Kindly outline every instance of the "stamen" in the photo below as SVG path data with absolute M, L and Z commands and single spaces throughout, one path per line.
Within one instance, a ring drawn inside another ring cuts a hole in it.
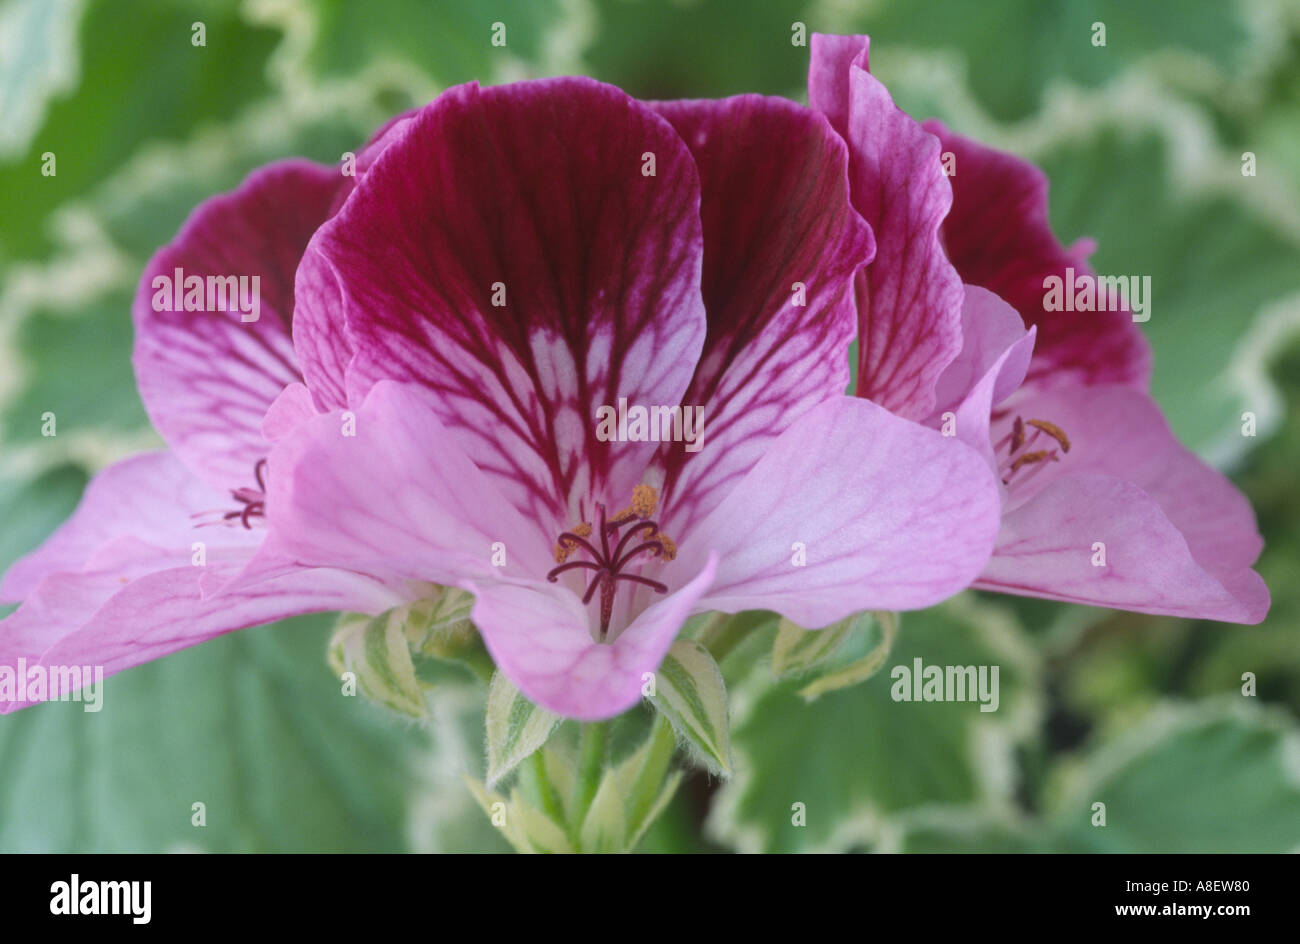
M 1028 425 L 1035 427 L 1053 438 L 1061 445 L 1063 451 L 1068 453 L 1071 445 L 1069 440 L 1065 433 L 1056 425 L 1048 421 L 1036 419 L 1032 419 L 1028 421 Z
M 231 522 L 237 519 L 244 528 L 252 530 L 251 519 L 255 517 L 265 517 L 266 484 L 265 473 L 268 461 L 264 458 L 257 461 L 254 466 L 254 477 L 258 488 L 242 487 L 232 489 L 230 493 L 235 500 L 242 504 L 243 508 L 230 511 L 222 515 L 222 521 Z
M 595 571 L 582 596 L 584 605 L 589 604 L 599 588 L 601 594 L 599 640 L 605 641 L 609 631 L 617 582 L 621 580 L 647 587 L 658 593 L 667 593 L 667 585 L 659 581 L 622 571 L 633 559 L 646 552 L 663 561 L 671 560 L 676 556 L 677 545 L 659 530 L 658 523 L 649 519 L 657 507 L 658 493 L 652 486 L 636 485 L 629 506 L 609 520 L 604 504 L 597 503 L 599 536 L 599 546 L 587 539 L 594 532 L 591 524 L 583 522 L 558 536 L 553 552 L 558 566 L 548 572 L 547 579 L 554 584 L 563 573 L 578 569 Z M 592 559 L 568 561 L 569 556 L 577 550 L 584 550 Z M 638 535 L 646 539 L 628 549 Z M 611 552 L 611 537 L 617 539 Z M 619 530 L 629 525 L 628 529 L 620 535 Z
M 1011 443 L 1010 452 L 1015 453 L 1023 446 L 1025 438 L 1024 424 L 1021 417 L 1017 416 L 1014 422 Z
M 1054 450 L 1038 450 L 1025 453 L 1018 457 L 1014 460 L 1009 471 L 1009 475 L 1013 475 L 1016 471 L 1024 465 L 1041 462 L 1047 460 L 1058 461 L 1056 451 Z
M 561 534 L 554 548 L 554 557 L 557 563 L 564 563 L 568 556 L 581 545 L 586 545 L 590 550 L 590 545 L 580 539 L 590 536 L 593 527 L 587 522 L 582 522 L 570 531 Z

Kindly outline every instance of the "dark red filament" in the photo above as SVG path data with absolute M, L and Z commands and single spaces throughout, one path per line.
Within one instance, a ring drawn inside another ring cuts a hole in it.
M 646 586 L 661 594 L 667 592 L 667 586 L 661 582 L 622 571 L 632 559 L 646 550 L 658 557 L 664 553 L 664 545 L 653 537 L 659 533 L 658 524 L 651 520 L 639 520 L 632 516 L 625 516 L 608 523 L 604 505 L 598 503 L 600 547 L 571 531 L 560 534 L 558 540 L 561 545 L 586 551 L 594 560 L 577 560 L 560 564 L 547 574 L 548 581 L 555 583 L 561 574 L 576 569 L 589 569 L 595 572 L 583 596 L 583 604 L 589 603 L 599 588 L 601 595 L 600 641 L 605 641 L 610 626 L 616 581 L 623 580 Z M 637 522 L 623 534 L 611 553 L 610 536 L 617 537 L 620 528 L 632 521 Z M 646 540 L 625 552 L 629 543 L 639 532 L 645 532 Z
M 250 518 L 265 516 L 265 493 L 264 470 L 268 461 L 264 458 L 255 463 L 254 472 L 257 488 L 238 488 L 231 491 L 232 496 L 245 506 L 241 509 L 234 510 L 223 514 L 223 520 L 229 521 L 237 518 L 245 528 L 251 530 Z

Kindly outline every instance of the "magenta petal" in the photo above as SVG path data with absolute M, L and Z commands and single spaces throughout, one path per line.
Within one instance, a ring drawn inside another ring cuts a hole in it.
M 602 442 L 597 437 L 596 409 L 625 397 L 633 404 L 679 404 L 704 340 L 698 176 L 688 150 L 665 120 L 613 87 L 577 78 L 534 81 L 484 89 L 471 85 L 451 89 L 412 118 L 402 139 L 390 146 L 340 212 L 316 237 L 299 277 L 325 286 L 337 277 L 345 300 L 347 326 L 359 350 L 348 371 L 350 403 L 383 378 L 419 382 L 436 395 L 439 416 L 449 435 L 524 514 L 571 518 L 579 496 L 606 495 L 611 506 L 626 500 L 650 460 L 654 443 Z
M 668 566 L 694 574 L 708 554 L 717 554 L 720 563 L 714 583 L 700 607 L 731 612 L 753 609 L 772 609 L 811 629 L 866 609 L 913 609 L 929 606 L 966 587 L 985 565 L 997 534 L 1000 503 L 993 475 L 981 457 L 962 442 L 893 415 L 870 401 L 844 397 L 815 407 L 779 439 L 756 466 L 698 527 L 692 540 L 682 544 L 679 560 Z
M 1061 391 L 1037 396 L 1018 395 L 1007 403 L 1008 414 L 1045 419 L 1059 426 L 1071 438 L 1071 451 L 1011 480 L 1009 508 L 993 559 L 980 585 L 1038 596 L 1046 596 L 1140 611 L 1253 623 L 1263 618 L 1268 606 L 1267 590 L 1250 568 L 1263 546 L 1248 501 L 1229 481 L 1177 442 L 1157 407 L 1144 393 L 1118 385 Z M 1092 566 L 1093 543 L 1106 543 L 1106 567 Z
M 0 623 L 0 665 L 15 667 L 20 657 L 30 666 L 100 666 L 105 676 L 205 641 L 223 633 L 308 612 L 341 610 L 378 613 L 404 602 L 377 583 L 361 576 L 337 571 L 304 571 L 221 597 L 203 600 L 198 583 L 207 572 L 223 569 L 233 576 L 235 564 L 204 567 L 188 566 L 155 572 L 130 581 L 111 573 L 57 574 L 42 581 L 22 607 Z M 26 706 L 31 700 L 17 703 L 0 702 L 0 714 Z
M 339 180 L 335 170 L 296 159 L 274 164 L 254 172 L 234 192 L 205 201 L 190 217 L 175 240 L 156 254 L 144 271 L 134 304 L 136 338 L 133 358 L 140 392 L 153 424 L 185 463 L 212 485 L 225 489 L 249 485 L 255 463 L 267 453 L 259 430 L 265 410 L 287 384 L 301 380 L 290 336 L 295 270 L 312 233 L 324 221 Z M 258 279 L 258 320 L 246 322 L 240 298 L 223 302 L 214 292 L 211 311 L 154 310 L 166 304 L 176 308 L 175 285 L 177 269 L 187 278 L 230 277 L 241 279 L 251 298 L 254 276 Z M 171 293 L 154 281 L 162 276 L 174 283 Z
M 849 379 L 847 349 L 856 328 L 851 275 L 872 258 L 871 232 L 848 202 L 845 145 L 821 116 L 783 99 L 749 95 L 722 100 L 668 102 L 655 104 L 691 148 L 701 177 L 704 260 L 702 287 L 708 323 L 707 339 L 683 403 L 704 408 L 708 447 L 693 453 L 677 443 L 663 450 L 665 503 L 674 506 L 675 536 L 686 537 L 692 508 L 707 508 L 734 485 L 789 425 L 816 403 L 843 395 Z
M 1064 249 L 1053 236 L 1048 218 L 1048 180 L 1035 165 L 952 133 L 941 122 L 931 121 L 924 124 L 954 156 L 953 206 L 942 231 L 949 256 L 963 280 L 995 292 L 1019 311 L 1027 325 L 1038 325 L 1039 336 L 1028 382 L 1040 388 L 1086 384 L 1124 383 L 1145 390 L 1150 376 L 1150 347 L 1128 312 L 1073 312 L 1044 310 L 1045 279 L 1073 267 L 1077 278 L 1093 277 L 1082 253 Z
M 477 598 L 471 615 L 499 669 L 530 699 L 551 712 L 581 720 L 600 720 L 620 713 L 640 701 L 644 673 L 655 671 L 686 620 L 695 610 L 715 573 L 716 561 L 710 557 L 687 584 L 645 609 L 611 644 L 593 642 L 587 613 L 575 593 L 543 584 L 530 586 L 499 584 L 481 586 L 465 583 Z
M 298 303 L 293 316 L 293 343 L 315 407 L 325 412 L 346 407 L 346 371 L 356 349 L 347 330 L 341 289 L 329 265 L 299 267 L 295 288 Z M 409 130 L 413 111 L 394 117 L 380 129 L 356 156 L 352 175 L 342 175 L 328 215 L 334 216 L 388 147 L 403 138 Z
M 77 572 L 93 564 L 96 568 L 111 568 L 120 576 L 179 566 L 191 561 L 193 541 L 204 542 L 209 560 L 248 556 L 261 538 L 261 532 L 223 526 L 199 527 L 199 513 L 226 510 L 235 505 L 228 492 L 217 491 L 198 478 L 171 453 L 155 452 L 130 457 L 102 470 L 91 480 L 76 511 L 42 546 L 13 564 L 0 585 L 0 600 L 15 601 L 27 597 L 44 577 L 54 573 Z
M 454 585 L 462 579 L 541 579 L 554 565 L 550 550 L 555 534 L 520 515 L 497 491 L 496 483 L 468 460 L 437 418 L 434 395 L 421 387 L 384 382 L 376 385 L 353 418 L 339 412 L 314 417 L 277 443 L 270 456 L 267 510 L 271 533 L 245 574 L 221 593 L 306 567 L 337 567 L 370 575 L 392 585 L 408 580 Z M 502 544 L 505 566 L 493 566 L 494 544 Z
M 936 381 L 961 348 L 962 281 L 945 254 L 938 231 L 952 203 L 952 189 L 941 165 L 939 141 L 895 106 L 885 87 L 866 71 L 866 38 L 813 36 L 810 76 L 811 106 L 827 115 L 849 146 L 852 204 L 872 227 L 876 243 L 875 261 L 858 277 L 859 359 L 857 392 L 908 419 L 923 420 L 934 410 Z

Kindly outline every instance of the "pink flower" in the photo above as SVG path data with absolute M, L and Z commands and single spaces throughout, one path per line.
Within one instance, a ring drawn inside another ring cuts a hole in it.
M 401 598 L 371 578 L 323 569 L 299 572 L 242 593 L 204 599 L 202 586 L 224 583 L 239 572 L 265 537 L 265 469 L 269 446 L 262 434 L 263 416 L 284 387 L 302 378 L 290 336 L 294 272 L 311 235 L 353 189 L 355 180 L 323 166 L 293 159 L 261 168 L 232 193 L 208 200 L 193 213 L 174 242 L 159 251 L 144 270 L 134 308 L 136 335 L 134 360 L 140 393 L 153 423 L 171 448 L 134 456 L 104 469 L 92 480 L 76 512 L 38 550 L 12 565 L 0 585 L 0 600 L 23 604 L 0 624 L 0 667 L 100 666 L 112 673 L 236 629 L 314 610 L 383 610 Z M 229 297 L 224 312 L 176 309 L 174 293 L 154 286 L 157 278 L 173 279 L 179 269 L 184 277 L 257 276 L 260 289 L 257 321 L 245 323 Z M 374 142 L 358 156 L 358 173 L 362 175 L 391 137 Z M 23 707 L 30 702 L 0 700 L 0 713 Z
M 993 590 L 1146 612 L 1248 623 L 1260 622 L 1270 606 L 1267 588 L 1251 567 L 1263 546 L 1248 502 L 1227 480 L 1178 443 L 1148 392 L 1150 350 L 1128 311 L 1046 311 L 1046 279 L 1073 269 L 1084 279 L 1094 279 L 1085 262 L 1090 243 L 1063 250 L 1047 226 L 1047 180 L 1036 167 L 957 136 L 936 122 L 922 128 L 895 107 L 883 87 L 867 72 L 867 37 L 815 36 L 812 45 L 810 99 L 849 144 L 852 202 L 873 228 L 877 245 L 875 261 L 856 278 L 860 344 L 857 392 L 912 420 L 939 427 L 947 418 L 957 437 L 982 452 L 1002 482 L 1002 524 L 994 555 L 974 585 Z M 950 153 L 956 163 L 951 185 L 940 164 L 940 153 Z
M 758 97 L 645 105 L 590 79 L 555 79 L 490 88 L 458 86 L 415 115 L 338 214 L 315 234 L 298 271 L 294 336 L 306 384 L 290 388 L 272 413 L 295 418 L 271 452 L 266 510 L 271 534 L 245 572 L 222 592 L 244 593 L 312 567 L 346 570 L 418 597 L 428 583 L 466 587 L 476 595 L 472 616 L 499 668 L 530 698 L 554 712 L 580 719 L 606 718 L 632 705 L 690 614 L 770 609 L 813 628 L 865 609 L 925 607 L 958 590 L 983 567 L 997 528 L 997 483 L 977 452 L 844 393 L 854 321 L 850 277 L 873 252 L 870 231 L 848 204 L 844 145 L 821 117 L 783 100 Z M 602 435 L 597 416 L 625 400 L 628 408 L 703 409 L 702 443 L 658 442 Z

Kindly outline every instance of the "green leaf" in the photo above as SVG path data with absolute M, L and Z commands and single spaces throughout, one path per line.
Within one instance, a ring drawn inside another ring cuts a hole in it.
M 921 4 L 900 0 L 844 6 L 816 24 L 824 31 L 871 34 L 873 72 L 896 51 L 916 46 L 962 57 L 972 91 L 997 119 L 1005 121 L 1024 118 L 1039 107 L 1044 90 L 1051 82 L 1073 82 L 1092 87 L 1101 86 L 1134 64 L 1168 64 L 1171 73 L 1177 65 L 1206 71 L 1209 64 L 1234 73 L 1247 73 L 1252 65 L 1245 19 L 1237 5 L 1210 0 L 1068 0 L 1046 4 L 1036 0 L 1010 0 L 974 5 L 962 0 L 929 0 Z M 1093 46 L 1093 23 L 1106 24 L 1106 46 Z
M 1100 273 L 1151 276 L 1151 319 L 1141 325 L 1156 352 L 1152 392 L 1182 442 L 1217 463 L 1230 462 L 1266 434 L 1281 416 L 1273 405 L 1277 395 L 1260 361 L 1270 350 L 1251 355 L 1251 331 L 1261 310 L 1273 300 L 1300 290 L 1296 244 L 1249 210 L 1244 201 L 1222 195 L 1175 198 L 1169 178 L 1169 150 L 1161 138 L 1148 134 L 1127 137 L 1115 128 L 1103 128 L 1083 142 L 1065 143 L 1045 153 L 1041 161 L 1052 182 L 1051 213 L 1054 228 L 1067 243 L 1083 235 L 1097 237 L 1098 248 L 1091 262 Z M 1242 436 L 1242 412 L 1258 413 L 1259 438 Z M 1252 187 L 1253 180 L 1237 175 L 1233 186 Z
M 75 83 L 77 70 L 75 41 L 82 5 L 78 0 L 10 0 L 0 7 L 0 112 L 6 119 L 0 126 L 0 159 L 8 159 L 26 150 L 32 135 L 42 123 L 46 108 L 51 98 L 66 91 Z
M 148 430 L 148 421 L 136 391 L 131 362 L 130 293 L 109 292 L 77 313 L 59 314 L 39 310 L 19 326 L 17 341 L 22 386 L 0 416 L 0 432 L 6 442 L 38 445 L 42 449 L 57 447 L 70 437 L 91 432 Z M 42 436 L 45 414 L 54 413 L 55 437 Z
M 619 764 L 612 772 L 620 793 L 626 798 L 628 841 L 627 848 L 633 851 L 649 828 L 670 802 L 682 778 L 680 773 L 668 773 L 675 746 L 674 733 L 670 723 L 660 714 L 655 720 L 649 733 L 639 748 Z
M 1034 685 L 1038 661 L 1007 612 L 963 596 L 939 607 L 908 614 L 887 664 L 912 668 L 918 656 L 926 666 L 998 666 L 998 710 L 985 713 L 975 701 L 894 701 L 894 668 L 860 684 L 828 693 L 810 703 L 801 698 L 798 679 L 753 691 L 752 681 L 764 681 L 760 672 L 738 689 L 737 703 L 744 708 L 733 721 L 737 774 L 718 791 L 707 826 L 711 837 L 749 851 L 787 852 L 846 849 L 879 843 L 896 832 L 900 818 L 920 808 L 978 809 L 1009 804 L 1015 789 L 1013 747 L 1033 730 L 1040 710 Z M 801 808 L 805 825 L 796 826 Z
M 860 613 L 819 629 L 809 630 L 783 618 L 779 621 L 777 634 L 773 643 L 771 660 L 773 676 L 779 679 L 808 672 L 831 660 L 838 649 L 852 634 L 854 630 L 869 625 L 871 618 L 869 613 Z
M 579 839 L 582 850 L 588 853 L 611 853 L 625 851 L 628 835 L 625 806 L 626 799 L 612 770 L 606 770 L 599 787 L 581 826 Z
M 470 617 L 474 602 L 473 595 L 460 589 L 430 585 L 428 596 L 413 606 L 406 622 L 405 630 L 416 665 L 417 674 L 423 679 L 428 674 L 426 663 L 431 660 L 460 665 L 484 683 L 490 683 L 495 665 Z
M 596 34 L 584 54 L 596 77 L 619 85 L 637 97 L 655 99 L 718 97 L 751 92 L 802 96 L 808 68 L 808 48 L 792 44 L 794 21 L 805 21 L 810 32 L 818 26 L 807 14 L 813 4 L 799 0 L 748 0 L 740 17 L 733 0 L 695 0 L 689 3 L 666 3 L 659 0 L 596 0 Z
M 558 17 L 562 5 L 554 0 L 501 0 L 488 6 L 474 0 L 447 0 L 433 5 L 423 0 L 397 0 L 365 6 L 342 0 L 312 0 L 309 6 L 314 23 L 305 65 L 318 79 L 352 75 L 377 66 L 392 70 L 397 62 L 430 76 L 437 84 L 449 85 L 478 79 L 486 84 L 510 62 L 535 61 L 542 55 L 546 30 Z M 493 46 L 493 23 L 505 24 L 505 46 Z
M 680 639 L 673 644 L 656 674 L 655 693 L 651 701 L 686 745 L 691 756 L 712 773 L 722 776 L 730 776 L 732 768 L 726 688 L 722 675 L 708 650 L 695 641 Z
M 1081 851 L 1115 853 L 1282 853 L 1300 849 L 1300 731 L 1287 715 L 1252 709 L 1240 695 L 1193 706 L 1165 706 L 1117 737 L 1106 739 L 1078 763 L 1061 771 L 1053 795 L 1051 822 L 1058 845 Z M 1093 826 L 1093 803 L 1105 803 L 1106 826 Z
M 93 185 L 122 164 L 146 141 L 183 139 L 204 123 L 228 119 L 242 106 L 268 93 L 265 64 L 282 35 L 277 31 L 253 27 L 240 19 L 237 5 L 208 3 L 195 7 L 164 0 L 98 0 L 89 4 L 77 38 L 81 50 L 80 83 L 73 95 L 55 101 L 24 154 L 0 167 L 0 261 L 8 257 L 34 258 L 49 250 L 46 222 L 55 207 L 88 194 Z M 206 47 L 191 45 L 191 23 L 202 20 L 206 26 Z M 53 151 L 57 161 L 57 175 L 41 176 L 41 154 Z
M 486 714 L 486 727 L 488 762 L 487 785 L 493 786 L 509 773 L 523 760 L 543 745 L 562 719 L 535 705 L 519 692 L 502 673 L 498 672 L 493 676 L 489 689 Z
M 192 850 L 215 852 L 373 852 L 405 849 L 407 802 L 418 781 L 409 758 L 424 740 L 418 729 L 395 726 L 363 700 L 343 696 L 323 657 L 330 623 L 325 617 L 307 617 L 233 634 L 105 679 L 101 712 L 87 714 L 77 702 L 47 703 L 0 718 L 0 849 L 5 852 L 122 853 Z M 205 803 L 206 827 L 192 826 L 193 803 Z
M 5 479 L 0 506 L 0 573 L 6 571 L 17 559 L 38 547 L 71 513 L 77 505 L 88 479 L 86 472 L 76 464 L 60 464 L 46 471 L 30 482 L 20 485 Z
M 335 673 L 341 677 L 346 673 L 354 673 L 361 692 L 384 706 L 402 714 L 418 718 L 427 717 L 428 711 L 423 693 L 415 672 L 406 631 L 412 608 L 406 605 L 375 617 L 348 614 L 341 617 L 329 645 L 329 662 Z
M 563 829 L 544 813 L 527 803 L 518 790 L 513 791 L 509 800 L 472 778 L 466 778 L 467 785 L 489 818 L 500 830 L 517 852 L 528 854 L 545 853 L 558 854 L 571 853 L 575 851 Z
M 822 630 L 808 631 L 783 619 L 773 646 L 773 671 L 778 677 L 812 673 L 816 675 L 798 693 L 810 702 L 828 692 L 860 683 L 879 671 L 889 654 L 898 631 L 898 615 L 888 612 L 857 614 Z M 829 633 L 832 637 L 824 642 L 817 638 Z

